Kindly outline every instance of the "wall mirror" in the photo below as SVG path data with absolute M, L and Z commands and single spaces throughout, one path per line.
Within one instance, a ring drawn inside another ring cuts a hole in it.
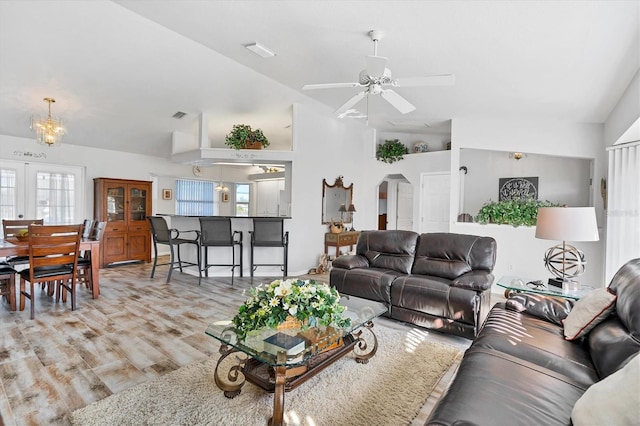
M 322 205 L 322 224 L 328 224 L 332 221 L 339 221 L 343 219 L 342 214 L 339 210 L 340 206 L 344 204 L 348 208 L 351 203 L 352 205 L 353 187 L 353 183 L 345 188 L 343 183 L 342 176 L 338 176 L 332 186 L 323 178 Z

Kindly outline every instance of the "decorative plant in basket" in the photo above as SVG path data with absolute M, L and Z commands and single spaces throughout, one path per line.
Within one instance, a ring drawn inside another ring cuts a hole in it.
M 238 124 L 233 126 L 232 130 L 225 138 L 225 144 L 237 150 L 242 149 L 260 149 L 269 145 L 269 141 L 263 133 L 261 129 L 252 130 L 251 125 Z
M 327 326 L 346 327 L 350 325 L 350 319 L 341 316 L 347 308 L 339 304 L 340 296 L 336 289 L 325 284 L 310 280 L 290 279 L 286 280 L 276 280 L 268 284 L 249 289 L 250 296 L 240 308 L 232 320 L 239 339 L 244 339 L 248 332 L 261 329 L 265 327 L 275 328 L 286 321 L 297 320 L 303 329 L 310 326 Z
M 397 139 L 387 140 L 382 144 L 378 146 L 376 153 L 376 158 L 380 161 L 388 163 L 392 163 L 403 159 L 403 155 L 408 154 L 408 148 Z
M 493 223 L 498 224 L 509 224 L 515 227 L 522 226 L 535 226 L 537 222 L 537 213 L 539 207 L 558 207 L 562 205 L 548 201 L 540 201 L 531 199 L 521 200 L 517 200 L 489 201 L 483 205 L 475 217 L 475 221 L 481 224 Z

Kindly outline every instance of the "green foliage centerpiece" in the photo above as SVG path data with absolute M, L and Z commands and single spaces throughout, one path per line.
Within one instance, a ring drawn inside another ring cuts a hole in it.
M 475 218 L 476 222 L 482 224 L 494 223 L 495 224 L 508 224 L 515 227 L 522 226 L 535 226 L 537 222 L 537 216 L 538 208 L 543 207 L 557 207 L 562 205 L 548 201 L 542 201 L 530 199 L 517 199 L 513 200 L 491 201 L 485 203 L 481 208 Z
M 275 280 L 268 284 L 249 289 L 250 296 L 240 308 L 232 321 L 239 339 L 244 339 L 248 332 L 261 329 L 265 327 L 275 328 L 289 317 L 293 317 L 302 323 L 303 327 L 314 326 L 327 326 L 346 327 L 350 325 L 350 319 L 341 316 L 347 308 L 339 304 L 340 296 L 336 289 L 323 283 L 319 283 L 314 280 L 286 279 L 288 280 Z

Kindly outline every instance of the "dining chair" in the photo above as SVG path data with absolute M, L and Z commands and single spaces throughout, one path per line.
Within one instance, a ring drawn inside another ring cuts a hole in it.
M 75 293 L 76 273 L 83 224 L 76 225 L 29 225 L 29 268 L 19 272 L 20 278 L 20 310 L 24 310 L 25 298 L 30 300 L 31 313 L 29 318 L 34 319 L 35 315 L 35 301 L 34 284 L 47 282 L 57 284 L 56 302 L 60 297 L 60 293 L 64 292 L 62 302 L 66 302 L 66 291 L 71 292 L 71 302 L 72 310 L 76 309 L 76 297 Z M 26 281 L 30 282 L 30 292 L 26 291 Z
M 3 262 L 0 265 L 0 296 L 7 300 L 10 306 L 11 311 L 16 311 L 15 278 L 17 271 L 8 264 Z
M 82 239 L 88 239 L 93 231 L 94 231 L 94 225 L 96 221 L 95 221 L 91 219 L 85 219 L 83 223 Z
M 198 268 L 200 281 L 202 273 L 200 269 L 200 246 L 199 242 L 200 236 L 200 231 L 196 230 L 180 231 L 176 229 L 169 229 L 165 218 L 161 216 L 149 216 L 148 219 L 151 225 L 154 248 L 154 259 L 150 278 L 154 277 L 156 266 L 169 265 L 169 269 L 166 282 L 169 284 L 173 269 L 178 269 L 183 273 L 183 267 L 189 267 L 194 266 Z M 180 251 L 181 246 L 186 244 L 189 245 L 195 245 L 197 253 L 197 263 L 189 262 L 181 260 Z M 170 262 L 158 265 L 158 244 L 168 245 L 170 252 Z M 181 233 L 195 233 L 196 237 L 193 239 L 180 237 Z M 177 263 L 175 259 L 174 248 L 177 253 Z
M 15 238 L 23 231 L 28 230 L 28 226 L 32 224 L 39 225 L 43 225 L 44 221 L 43 219 L 22 220 L 17 220 L 3 219 L 2 222 L 4 240 Z M 6 262 L 13 267 L 20 265 L 28 265 L 28 256 L 11 256 L 6 258 Z
M 251 238 L 250 260 L 251 266 L 250 273 L 252 278 L 258 266 L 279 266 L 283 273 L 283 277 L 286 278 L 288 271 L 288 254 L 289 232 L 284 232 L 284 218 L 253 218 L 253 231 L 249 231 Z M 283 263 L 255 263 L 254 256 L 254 247 L 283 247 Z
M 78 283 L 84 283 L 88 289 L 93 290 L 93 284 L 91 278 L 92 262 L 99 262 L 99 259 L 92 259 L 91 251 L 87 250 L 88 251 L 81 251 L 78 259 L 77 268 L 77 277 Z M 105 231 L 107 222 L 105 221 L 92 221 L 90 232 L 83 232 L 83 239 L 97 241 L 101 241 Z
M 213 266 L 230 266 L 232 274 L 231 281 L 232 287 L 234 282 L 235 268 L 239 266 L 241 278 L 243 275 L 243 234 L 239 231 L 232 231 L 231 219 L 223 217 L 200 217 L 200 245 L 204 250 L 204 263 L 200 269 L 205 272 L 205 277 L 209 277 L 209 268 Z M 210 247 L 231 247 L 232 255 L 232 263 L 209 263 L 208 256 Z M 236 263 L 236 247 L 239 247 L 239 263 Z M 200 273 L 199 286 L 202 276 Z

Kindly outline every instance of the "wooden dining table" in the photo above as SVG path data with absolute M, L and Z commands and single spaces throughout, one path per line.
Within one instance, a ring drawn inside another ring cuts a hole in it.
M 9 238 L 5 240 L 0 238 L 0 257 L 17 256 L 29 256 L 29 245 L 28 241 L 19 241 L 13 238 Z M 80 249 L 84 251 L 90 251 L 91 253 L 92 259 L 100 259 L 100 241 L 91 239 L 86 239 L 82 238 L 80 245 Z M 91 261 L 91 268 L 92 296 L 96 300 L 99 296 L 99 261 Z

